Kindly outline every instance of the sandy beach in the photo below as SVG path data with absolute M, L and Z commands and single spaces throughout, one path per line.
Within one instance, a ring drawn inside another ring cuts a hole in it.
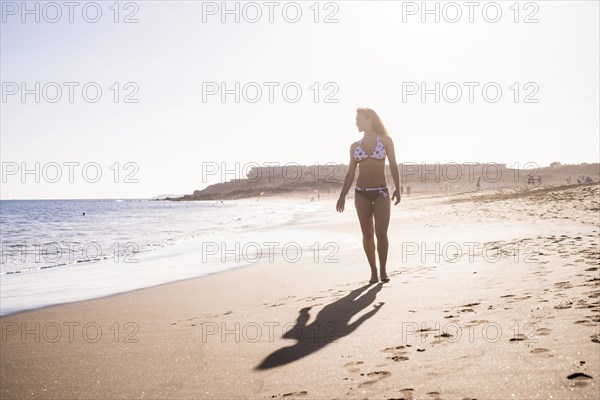
M 460 194 L 406 197 L 393 209 L 389 232 L 388 283 L 368 284 L 370 273 L 362 247 L 360 230 L 351 197 L 347 199 L 345 213 L 335 213 L 335 195 L 318 200 L 331 203 L 330 212 L 294 222 L 293 228 L 323 238 L 354 237 L 353 243 L 325 248 L 294 262 L 286 259 L 262 260 L 255 265 L 93 300 L 48 307 L 1 317 L 1 399 L 98 399 L 103 398 L 206 399 L 597 399 L 600 388 L 600 241 L 600 185 L 596 183 L 531 191 L 491 190 Z M 278 197 L 261 201 L 285 201 Z

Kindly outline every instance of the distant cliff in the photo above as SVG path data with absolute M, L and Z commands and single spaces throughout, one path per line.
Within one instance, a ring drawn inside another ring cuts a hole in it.
M 400 182 L 405 190 L 409 185 L 413 194 L 451 192 L 459 192 L 475 190 L 479 178 L 481 189 L 525 185 L 541 185 L 550 186 L 555 185 L 576 184 L 578 179 L 583 180 L 586 176 L 594 182 L 600 181 L 600 163 L 565 164 L 555 162 L 548 167 L 538 168 L 530 164 L 527 169 L 523 169 L 524 165 L 513 165 L 485 163 L 428 164 L 410 163 L 399 164 Z M 335 193 L 341 190 L 349 166 L 341 164 L 280 167 L 253 167 L 245 179 L 235 179 L 225 182 L 211 185 L 201 190 L 179 197 L 168 197 L 164 200 L 176 201 L 236 199 L 295 192 L 318 193 Z M 386 165 L 386 180 L 391 190 L 394 186 L 389 167 Z M 356 172 L 355 181 L 359 173 L 360 165 Z
M 232 199 L 255 197 L 262 195 L 268 195 L 297 192 L 312 192 L 329 193 L 340 190 L 343 184 L 344 177 L 347 171 L 348 166 L 331 164 L 327 165 L 301 166 L 297 165 L 286 167 L 253 167 L 247 175 L 247 179 L 235 179 L 225 182 L 211 185 L 202 190 L 196 190 L 191 194 L 175 198 L 167 198 L 166 200 L 178 201 L 195 200 L 209 200 Z

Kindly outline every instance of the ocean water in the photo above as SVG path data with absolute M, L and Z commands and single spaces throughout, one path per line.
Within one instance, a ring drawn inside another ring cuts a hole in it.
M 19 273 L 82 262 L 90 262 L 118 257 L 129 257 L 134 260 L 133 254 L 150 251 L 205 234 L 228 233 L 247 229 L 276 226 L 287 222 L 303 210 L 291 208 L 279 202 L 262 201 L 208 202 L 182 202 L 135 200 L 16 200 L 12 201 L 0 201 L 0 218 L 2 249 L 2 260 L 0 266 L 0 274 Z
M 0 315 L 56 304 L 95 298 L 159 284 L 213 273 L 262 261 L 274 262 L 286 258 L 291 266 L 298 254 L 313 258 L 335 253 L 332 243 L 336 246 L 348 238 L 293 228 L 293 221 L 305 221 L 322 213 L 323 209 L 331 209 L 331 216 L 336 215 L 332 201 L 287 200 L 263 198 L 256 200 L 174 202 L 142 200 L 14 200 L 0 201 L 0 238 L 2 253 L 0 268 Z

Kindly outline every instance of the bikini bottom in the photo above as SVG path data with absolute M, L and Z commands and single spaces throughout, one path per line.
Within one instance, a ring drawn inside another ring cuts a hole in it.
M 372 204 L 376 201 L 379 196 L 381 196 L 385 198 L 389 198 L 389 193 L 388 188 L 384 186 L 384 187 L 363 188 L 355 187 L 355 193 L 360 195 L 368 199 Z

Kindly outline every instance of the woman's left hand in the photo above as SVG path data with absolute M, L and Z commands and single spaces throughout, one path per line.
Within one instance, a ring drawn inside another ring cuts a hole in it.
M 396 202 L 393 204 L 396 205 L 401 201 L 401 197 L 399 191 L 399 189 L 395 189 L 397 190 L 394 190 L 391 200 L 393 201 L 395 197 L 396 198 Z

